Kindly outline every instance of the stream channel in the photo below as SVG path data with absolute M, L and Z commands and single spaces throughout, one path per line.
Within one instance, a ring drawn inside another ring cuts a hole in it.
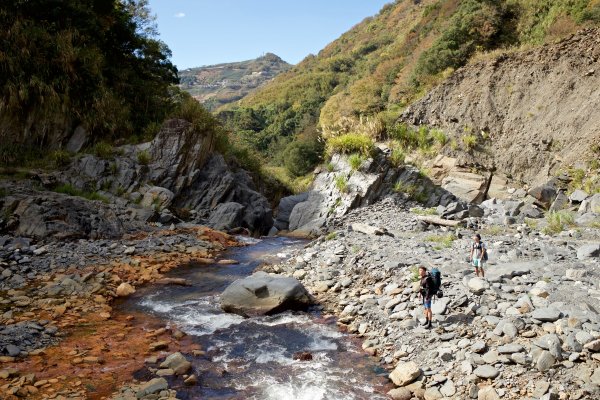
M 271 316 L 247 318 L 225 313 L 219 309 L 219 294 L 234 280 L 247 276 L 262 263 L 277 263 L 290 256 L 291 252 L 304 246 L 304 241 L 285 238 L 269 238 L 260 240 L 245 239 L 250 245 L 228 249 L 221 257 L 238 261 L 236 265 L 186 265 L 168 273 L 169 277 L 187 279 L 191 286 L 170 285 L 164 286 L 150 285 L 140 290 L 120 307 L 124 310 L 148 313 L 187 334 L 207 352 L 205 356 L 185 355 L 192 364 L 199 382 L 194 386 L 183 386 L 181 378 L 172 379 L 171 387 L 177 390 L 179 399 L 238 399 L 315 400 L 388 399 L 385 393 L 389 388 L 385 372 L 374 359 L 365 355 L 356 339 L 339 331 L 333 317 L 325 317 L 317 309 L 306 312 L 288 312 Z M 293 353 L 307 350 L 314 358 L 309 361 L 293 360 Z

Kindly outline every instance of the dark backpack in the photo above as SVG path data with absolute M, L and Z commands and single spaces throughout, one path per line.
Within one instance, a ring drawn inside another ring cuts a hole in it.
M 488 261 L 488 258 L 487 249 L 483 243 L 480 240 L 479 245 L 473 244 L 473 249 L 482 251 L 482 258 L 480 258 L 484 261 Z
M 433 268 L 430 273 L 432 280 L 431 295 L 436 295 L 441 298 L 443 295 L 441 288 L 442 281 L 441 280 L 441 273 L 438 268 Z

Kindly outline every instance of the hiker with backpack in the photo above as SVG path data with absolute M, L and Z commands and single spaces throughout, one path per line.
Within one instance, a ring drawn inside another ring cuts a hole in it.
M 432 300 L 435 295 L 441 296 L 441 292 L 440 288 L 441 284 L 441 272 L 436 268 L 432 269 L 430 274 L 425 266 L 419 266 L 420 287 L 419 294 L 422 299 L 425 310 L 425 316 L 426 320 L 423 325 L 430 329 L 432 328 L 432 313 L 431 306 Z
M 481 271 L 481 277 L 485 277 L 483 265 L 488 258 L 487 254 L 487 250 L 484 244 L 481 240 L 481 236 L 478 232 L 473 238 L 473 241 L 470 252 L 470 257 L 472 264 L 475 268 L 476 276 L 480 276 L 479 275 Z

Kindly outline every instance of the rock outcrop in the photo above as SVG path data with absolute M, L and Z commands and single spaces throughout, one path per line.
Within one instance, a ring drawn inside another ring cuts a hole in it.
M 500 55 L 462 67 L 448 79 L 406 110 L 401 119 L 411 124 L 438 127 L 455 139 L 456 146 L 447 145 L 443 150 L 446 155 L 460 159 L 462 164 L 475 166 L 523 181 L 533 186 L 545 182 L 561 168 L 593 156 L 592 149 L 594 144 L 600 143 L 600 114 L 595 111 L 600 108 L 600 29 L 589 29 L 557 43 L 526 51 Z M 474 150 L 462 145 L 464 135 L 474 135 L 478 140 Z
M 231 167 L 220 154 L 214 152 L 214 136 L 196 132 L 188 121 L 174 119 L 166 121 L 156 137 L 150 142 L 138 145 L 129 145 L 119 148 L 111 159 L 105 159 L 92 155 L 84 155 L 74 160 L 67 170 L 54 173 L 41 179 L 50 189 L 60 184 L 68 184 L 82 191 L 96 191 L 115 203 L 129 207 L 137 203 L 155 213 L 153 220 L 167 224 L 176 220 L 175 215 L 182 215 L 178 210 L 185 210 L 191 220 L 226 230 L 242 227 L 253 233 L 266 235 L 273 223 L 269 201 L 257 191 L 249 174 L 241 168 Z M 227 215 L 234 208 L 235 214 Z

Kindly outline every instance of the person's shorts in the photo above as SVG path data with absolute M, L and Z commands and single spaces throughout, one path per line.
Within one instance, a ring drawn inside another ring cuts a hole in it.
M 431 299 L 427 300 L 424 300 L 423 302 L 424 306 L 426 309 L 430 309 L 431 307 Z
M 484 261 L 483 260 L 474 258 L 472 262 L 473 266 L 483 268 Z

